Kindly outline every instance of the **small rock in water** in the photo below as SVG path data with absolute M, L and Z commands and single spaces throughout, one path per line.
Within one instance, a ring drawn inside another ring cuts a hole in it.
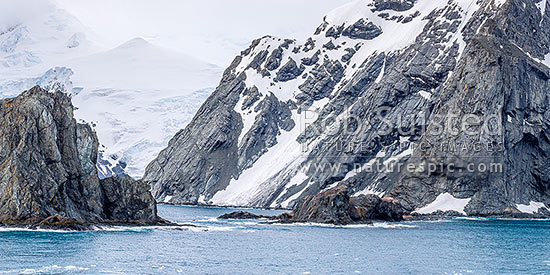
M 251 212 L 241 211 L 237 211 L 235 212 L 234 212 L 222 215 L 223 216 L 217 217 L 220 219 L 260 219 L 262 218 L 273 219 L 276 217 L 270 216 L 258 215 L 250 213 Z
M 403 220 L 403 210 L 400 204 L 390 198 L 381 198 L 375 195 L 363 195 L 356 197 L 350 197 L 347 185 L 341 185 L 322 193 L 305 197 L 299 202 L 291 215 L 280 215 L 278 218 L 283 222 L 313 222 L 335 224 L 370 223 L 374 220 L 393 221 L 399 221 Z

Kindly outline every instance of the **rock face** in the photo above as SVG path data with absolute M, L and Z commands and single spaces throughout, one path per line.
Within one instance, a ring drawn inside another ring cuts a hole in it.
M 155 202 L 145 184 L 134 181 L 130 178 L 111 178 L 100 181 L 96 168 L 98 149 L 98 143 L 96 135 L 88 125 L 77 123 L 73 116 L 73 107 L 69 97 L 60 92 L 53 94 L 36 87 L 17 97 L 0 101 L 0 112 L 2 116 L 0 123 L 0 223 L 24 223 L 55 216 L 64 217 L 68 220 L 89 223 L 125 222 L 134 223 L 153 223 L 157 221 Z
M 132 221 L 142 223 L 158 220 L 156 215 L 157 211 L 155 201 L 150 192 L 150 186 L 140 181 L 136 181 L 127 175 L 123 177 L 113 177 L 100 180 L 104 196 L 104 207 L 105 214 L 108 219 L 122 221 Z
M 226 205 L 295 208 L 305 197 L 322 193 L 344 182 L 351 199 L 363 195 L 375 195 L 400 202 L 406 212 L 426 213 L 452 211 L 464 215 L 498 215 L 516 212 L 528 214 L 547 213 L 550 205 L 549 135 L 550 117 L 548 91 L 550 87 L 550 2 L 530 0 L 412 1 L 358 0 L 331 12 L 312 36 L 302 43 L 270 37 L 258 39 L 237 57 L 225 73 L 220 85 L 188 126 L 174 137 L 167 148 L 147 168 L 144 180 L 152 185 L 156 199 L 177 203 L 196 202 Z M 349 214 L 344 207 L 333 210 Z M 458 124 L 465 119 L 466 125 Z

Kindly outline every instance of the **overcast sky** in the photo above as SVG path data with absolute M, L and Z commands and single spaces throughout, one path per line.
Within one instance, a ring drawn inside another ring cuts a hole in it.
M 156 44 L 184 52 L 223 67 L 227 66 L 234 56 L 247 47 L 253 39 L 269 34 L 284 38 L 304 39 L 311 35 L 321 22 L 324 15 L 331 10 L 351 0 L 186 0 L 56 0 L 59 6 L 69 11 L 100 36 L 106 46 L 113 47 L 135 37 L 142 37 Z

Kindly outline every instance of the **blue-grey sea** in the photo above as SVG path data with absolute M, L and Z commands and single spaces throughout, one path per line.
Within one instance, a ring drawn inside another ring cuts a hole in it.
M 28 231 L 9 229 L 0 229 L 0 274 L 271 274 L 275 273 L 292 274 L 535 274 L 550 274 L 550 221 L 467 219 L 424 222 L 382 223 L 339 227 L 313 224 L 273 225 L 263 224 L 258 221 L 224 221 L 215 219 L 220 215 L 237 209 L 159 205 L 159 214 L 168 220 L 204 226 L 183 231 L 157 227 L 131 228 L 120 227 L 88 232 Z M 281 211 L 246 209 L 257 214 L 277 214 Z

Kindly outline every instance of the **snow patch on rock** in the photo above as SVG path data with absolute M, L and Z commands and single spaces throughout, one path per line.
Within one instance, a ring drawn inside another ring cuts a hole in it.
M 418 94 L 424 98 L 429 101 L 431 98 L 432 94 L 428 92 L 424 91 L 419 91 Z
M 544 17 L 546 10 L 547 0 L 541 0 L 540 2 L 536 3 L 536 5 L 539 9 L 543 18 L 544 18 Z M 542 23 L 542 18 L 541 21 Z
M 367 195 L 376 195 L 380 197 L 383 197 L 384 193 L 383 191 L 378 191 L 373 188 L 370 187 L 356 193 L 352 195 L 354 196 Z
M 174 196 L 166 196 L 164 200 L 165 204 L 166 203 L 170 202 L 173 197 Z
M 300 132 L 300 127 L 294 127 L 291 131 L 287 132 L 283 131 L 277 138 L 277 144 L 271 148 L 257 160 L 251 168 L 244 170 L 237 179 L 232 179 L 229 185 L 225 189 L 218 192 L 212 197 L 211 202 L 218 205 L 247 205 L 258 193 L 262 192 L 262 183 L 278 174 L 281 171 L 288 167 L 296 167 L 296 161 L 301 157 L 301 145 L 295 140 Z M 299 117 L 296 110 L 292 110 L 292 116 L 294 121 L 298 121 Z
M 465 215 L 466 214 L 464 210 L 468 203 L 470 202 L 471 198 L 465 199 L 459 199 L 455 197 L 448 193 L 443 193 L 438 196 L 433 202 L 423 207 L 418 209 L 414 212 L 421 214 L 429 214 L 433 213 L 437 211 L 455 211 Z
M 548 67 L 550 67 L 550 53 L 546 55 L 544 60 L 543 63 Z
M 287 208 L 290 203 L 300 197 L 303 192 L 310 186 L 313 184 L 310 181 L 307 185 L 298 192 L 297 192 L 290 197 L 288 199 L 281 203 L 281 207 L 286 208 Z M 299 171 L 296 176 L 295 175 L 289 183 L 290 186 L 295 186 L 301 184 L 309 178 L 308 176 L 301 171 Z
M 544 209 L 548 209 L 545 204 L 541 202 L 537 202 L 531 201 L 529 205 L 520 204 L 516 204 L 516 207 L 520 212 L 525 213 L 533 214 L 537 213 L 539 209 L 543 208 Z

